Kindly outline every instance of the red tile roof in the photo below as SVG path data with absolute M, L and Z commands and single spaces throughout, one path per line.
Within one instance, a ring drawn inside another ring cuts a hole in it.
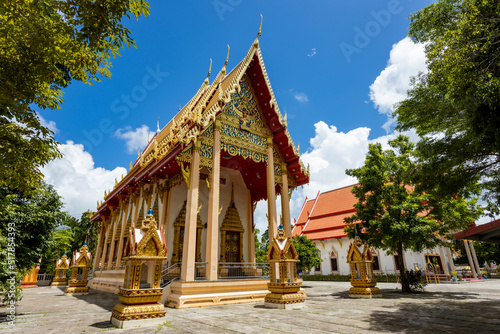
M 353 210 L 353 205 L 358 201 L 351 192 L 352 186 L 346 187 L 330 191 L 323 193 L 321 193 L 319 197 L 313 213 L 310 217 L 316 217 L 349 210 Z
M 351 191 L 353 185 L 318 194 L 315 200 L 309 200 L 306 199 L 292 232 L 292 236 L 301 235 L 305 235 L 312 240 L 321 240 L 333 238 L 341 238 L 345 236 L 344 230 L 345 224 L 343 219 L 350 216 L 355 212 L 354 205 L 357 201 Z

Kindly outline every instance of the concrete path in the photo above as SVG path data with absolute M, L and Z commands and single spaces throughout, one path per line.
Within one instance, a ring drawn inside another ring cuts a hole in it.
M 57 333 L 93 333 L 97 332 L 130 333 L 313 333 L 500 333 L 500 280 L 489 280 L 484 282 L 457 284 L 430 285 L 424 294 L 403 294 L 395 290 L 400 284 L 386 283 L 378 283 L 383 293 L 382 298 L 368 300 L 350 299 L 347 294 L 350 284 L 342 282 L 304 282 L 303 286 L 308 296 L 305 309 L 289 311 L 263 308 L 263 303 L 244 304 L 178 310 L 168 308 L 165 323 L 161 326 L 136 328 L 124 330 L 114 328 L 109 322 L 111 311 L 118 300 L 116 295 L 93 291 L 90 295 L 65 297 L 61 288 L 43 287 L 25 290 L 23 299 L 16 307 L 17 317 L 14 327 L 7 324 L 4 304 L 0 308 L 0 333 L 27 333 L 34 334 Z

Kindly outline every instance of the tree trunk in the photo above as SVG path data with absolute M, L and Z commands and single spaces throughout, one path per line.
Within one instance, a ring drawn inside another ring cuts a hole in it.
M 402 288 L 402 292 L 411 292 L 411 291 L 408 279 L 406 274 L 406 270 L 404 264 L 404 258 L 403 247 L 402 243 L 398 243 L 397 245 L 398 263 L 398 269 L 399 267 Z

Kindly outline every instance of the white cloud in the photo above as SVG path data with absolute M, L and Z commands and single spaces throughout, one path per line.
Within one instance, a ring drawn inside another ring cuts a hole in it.
M 316 55 L 317 54 L 316 49 L 317 48 L 312 48 L 311 50 L 307 55 L 308 57 L 312 57 Z
M 84 211 L 96 209 L 97 200 L 102 200 L 104 194 L 104 190 L 111 190 L 115 183 L 115 177 L 120 181 L 122 173 L 124 176 L 128 171 L 122 167 L 117 167 L 112 170 L 107 170 L 103 168 L 94 166 L 94 162 L 92 157 L 88 152 L 84 151 L 84 146 L 67 140 L 66 144 L 59 144 L 59 149 L 64 155 L 62 159 L 56 160 L 51 162 L 42 169 L 46 182 L 53 185 L 65 204 L 63 209 L 69 211 L 72 216 L 79 218 Z
M 48 121 L 43 117 L 39 114 L 38 115 L 38 116 L 40 120 L 40 124 L 45 127 L 51 130 L 55 134 L 59 132 L 59 131 L 56 126 L 56 123 L 53 121 Z
M 297 92 L 292 96 L 300 103 L 307 103 L 309 101 L 308 97 L 305 93 Z
M 409 88 L 410 78 L 416 75 L 420 72 L 426 71 L 424 44 L 416 44 L 407 37 L 395 44 L 394 44 L 390 52 L 390 57 L 386 67 L 375 80 L 370 87 L 370 98 L 374 103 L 379 113 L 388 115 L 388 121 L 382 126 L 389 134 L 391 126 L 395 121 L 390 117 L 394 109 L 394 104 L 401 101 L 406 97 L 406 93 Z
M 131 130 L 131 127 L 127 127 L 124 129 L 118 129 L 114 135 L 118 138 L 122 139 L 126 141 L 126 147 L 129 154 L 136 152 L 138 148 L 144 148 L 148 142 L 148 138 L 152 138 L 154 132 L 150 131 L 148 126 L 143 125 L 139 128 L 134 129 L 136 130 Z
M 385 150 L 388 148 L 388 140 L 396 138 L 399 133 L 395 133 L 369 140 L 370 129 L 366 127 L 362 127 L 351 130 L 347 133 L 339 132 L 335 126 L 329 125 L 322 121 L 315 124 L 315 136 L 310 139 L 311 148 L 300 156 L 305 165 L 310 165 L 310 180 L 309 184 L 297 189 L 293 194 L 290 203 L 291 216 L 293 223 L 293 218 L 297 218 L 300 210 L 306 197 L 309 199 L 314 199 L 319 191 L 324 192 L 357 183 L 357 179 L 349 176 L 345 174 L 345 170 L 355 168 L 361 167 L 364 163 L 368 149 L 369 143 L 380 142 Z M 417 138 L 416 133 L 406 132 L 402 134 L 409 136 L 411 140 L 415 142 Z M 263 213 L 267 212 L 267 207 L 263 207 Z

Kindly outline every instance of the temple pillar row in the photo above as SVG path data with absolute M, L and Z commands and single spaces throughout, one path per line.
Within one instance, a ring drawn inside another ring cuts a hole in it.
M 195 277 L 196 245 L 198 203 L 199 187 L 199 176 L 200 156 L 201 140 L 196 140 L 193 145 L 193 150 L 190 171 L 189 183 L 186 208 L 186 218 L 184 234 L 183 252 L 181 274 L 180 281 L 194 281 Z
M 127 220 L 130 214 L 131 208 L 131 203 L 130 199 L 125 199 L 122 203 L 122 209 L 123 215 L 121 221 L 121 227 L 119 241 L 118 252 L 117 256 L 116 267 L 120 267 L 123 253 L 125 233 L 129 233 L 125 229 L 127 224 Z
M 219 213 L 220 191 L 220 132 L 221 124 L 219 119 L 214 122 L 214 136 L 212 170 L 210 181 L 208 212 L 208 218 L 206 240 L 206 259 L 207 263 L 206 274 L 206 279 L 210 281 L 214 281 L 218 279 L 218 262 L 219 226 Z
M 106 229 L 106 221 L 103 221 L 103 225 L 107 231 L 106 230 L 105 237 L 103 248 L 102 256 L 100 260 L 100 268 L 104 268 L 106 265 L 106 260 L 108 248 L 107 246 L 111 231 L 112 226 L 111 221 Z
M 113 230 L 109 253 L 107 267 L 109 269 L 111 269 L 115 253 L 116 234 L 117 230 L 120 220 L 122 212 L 113 210 L 111 214 L 112 218 Z

